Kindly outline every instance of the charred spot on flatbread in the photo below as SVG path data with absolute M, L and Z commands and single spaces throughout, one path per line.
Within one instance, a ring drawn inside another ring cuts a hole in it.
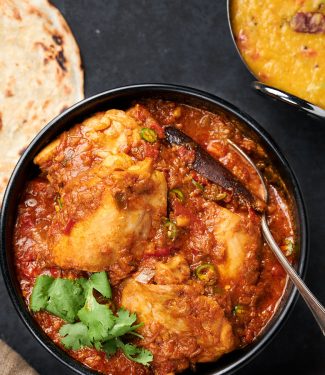
M 54 34 L 53 36 L 52 34 L 52 38 L 57 45 L 62 45 L 63 41 L 62 37 L 59 35 Z
M 58 63 L 58 64 L 62 70 L 66 71 L 67 70 L 65 65 L 67 60 L 66 59 L 64 55 L 64 54 L 63 50 L 62 50 L 58 52 L 55 58 Z

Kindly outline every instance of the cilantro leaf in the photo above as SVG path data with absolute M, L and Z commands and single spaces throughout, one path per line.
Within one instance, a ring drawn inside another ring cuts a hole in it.
M 69 322 L 74 322 L 80 308 L 84 305 L 85 299 L 85 289 L 87 281 L 83 279 L 74 280 L 58 278 L 54 278 L 46 275 L 42 275 L 37 277 L 31 296 L 31 311 L 39 311 L 40 309 L 44 309 L 53 314 Z
M 100 273 L 95 273 L 91 275 L 90 279 L 92 283 L 93 288 L 95 289 L 105 297 L 107 298 L 111 298 L 112 296 L 111 288 L 108 280 L 106 272 L 98 272 Z
M 153 359 L 153 355 L 150 351 L 140 347 L 138 347 L 132 344 L 124 344 L 121 340 L 117 338 L 116 341 L 117 343 L 117 347 L 121 349 L 126 357 L 131 360 L 138 363 L 142 364 L 146 366 L 149 366 L 149 361 L 150 363 Z
M 57 278 L 53 282 L 48 291 L 48 295 L 49 299 L 45 308 L 49 312 L 69 322 L 73 323 L 75 320 L 78 312 L 85 302 L 85 298 L 84 291 L 83 287 L 76 281 L 66 279 Z
M 87 295 L 86 302 L 83 308 L 78 312 L 78 316 L 81 322 L 87 326 L 89 330 L 88 332 L 90 340 L 95 341 L 101 341 L 107 338 L 108 331 L 113 327 L 115 320 L 113 313 L 107 305 L 103 305 L 98 303 L 93 295 L 93 290 L 94 289 L 90 288 Z
M 153 361 L 153 356 L 150 351 L 140 347 L 138 347 L 132 344 L 124 344 L 120 338 L 114 338 L 107 341 L 102 345 L 101 349 L 105 352 L 108 357 L 115 354 L 118 348 L 121 349 L 125 356 L 130 360 L 144 365 L 149 367 L 149 362 Z
M 48 300 L 48 291 L 54 280 L 54 278 L 46 275 L 42 275 L 37 277 L 31 296 L 30 301 L 30 306 L 32 311 L 36 312 L 40 310 L 45 308 Z
M 153 357 L 152 353 L 144 348 L 138 347 L 132 344 L 124 344 L 120 337 L 129 333 L 141 338 L 144 338 L 134 331 L 143 324 L 136 324 L 137 317 L 135 313 L 131 313 L 123 308 L 120 308 L 115 316 L 109 306 L 98 303 L 94 295 L 94 289 L 105 297 L 110 299 L 112 295 L 111 289 L 106 272 L 99 272 L 91 275 L 88 280 L 81 278 L 74 280 L 59 278 L 55 278 L 45 275 L 39 276 L 36 280 L 32 293 L 30 301 L 31 311 L 38 311 L 43 309 L 73 324 L 64 324 L 58 332 L 62 336 L 61 341 L 67 349 L 77 350 L 83 347 L 94 347 L 98 350 L 103 350 L 108 357 L 116 353 L 117 349 L 122 350 L 126 357 L 131 360 L 142 364 L 146 366 L 152 361 Z
M 85 346 L 90 347 L 92 346 L 91 342 L 88 336 L 88 331 L 87 326 L 80 322 L 78 323 L 70 324 L 66 324 L 61 327 L 59 334 L 64 337 L 60 340 L 66 348 L 69 349 L 77 350 Z
M 114 326 L 110 329 L 108 338 L 117 337 L 118 337 L 135 330 L 136 329 L 143 325 L 141 324 L 140 324 L 132 326 L 135 322 L 137 318 L 135 313 L 132 313 L 122 308 L 118 310 L 117 315 Z
M 115 338 L 105 341 L 101 348 L 106 354 L 108 358 L 116 353 L 117 349 L 117 342 Z
M 77 283 L 82 287 L 82 288 L 84 292 L 84 297 L 85 299 L 89 288 L 89 280 L 84 278 L 79 278 L 73 281 Z
M 94 343 L 94 347 L 98 350 L 102 350 L 102 342 L 98 341 L 95 341 Z
M 123 324 L 131 326 L 136 320 L 137 318 L 135 313 L 131 313 L 125 309 L 124 308 L 120 308 L 117 313 L 118 317 L 116 323 L 116 324 L 123 323 Z

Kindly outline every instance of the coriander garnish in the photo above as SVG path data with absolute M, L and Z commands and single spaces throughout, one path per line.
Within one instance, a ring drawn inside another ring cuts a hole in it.
M 137 317 L 135 313 L 131 313 L 123 308 L 119 309 L 116 316 L 107 304 L 102 304 L 97 301 L 93 293 L 94 289 L 109 300 L 112 296 L 110 285 L 107 277 L 106 272 L 93 273 L 88 280 L 81 278 L 74 280 L 59 278 L 43 275 L 37 277 L 32 293 L 30 303 L 31 310 L 35 312 L 42 310 L 49 312 L 65 320 L 70 323 L 62 326 L 59 332 L 62 338 L 61 342 L 68 349 L 78 350 L 83 347 L 94 347 L 99 350 L 103 350 L 108 357 L 114 354 L 120 348 L 126 357 L 131 360 L 142 364 L 146 366 L 153 360 L 153 356 L 151 352 L 145 349 L 128 343 L 125 345 L 121 338 L 126 334 L 132 334 L 141 338 L 143 337 L 134 331 L 143 324 L 136 324 Z

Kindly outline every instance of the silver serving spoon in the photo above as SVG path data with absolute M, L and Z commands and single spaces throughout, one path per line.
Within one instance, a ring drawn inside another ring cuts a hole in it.
M 263 200 L 256 197 L 244 187 L 238 179 L 233 175 L 218 161 L 210 155 L 191 138 L 177 128 L 169 126 L 164 129 L 167 142 L 171 144 L 184 145 L 189 149 L 193 151 L 195 156 L 194 161 L 190 163 L 189 167 L 195 170 L 211 181 L 221 186 L 225 189 L 231 189 L 235 195 L 245 203 L 249 205 L 261 214 L 261 219 L 262 232 L 266 241 L 274 253 L 280 263 L 287 273 L 289 277 L 296 287 L 312 312 L 324 335 L 325 335 L 325 309 L 311 292 L 288 261 L 275 241 L 269 229 L 265 214 L 265 210 L 268 199 L 268 192 L 262 175 L 253 162 L 240 147 L 228 139 L 229 144 L 252 166 L 260 178 L 263 189 Z
M 299 276 L 295 270 L 291 265 L 277 244 L 272 235 L 268 226 L 266 217 L 265 213 L 262 213 L 262 217 L 261 224 L 263 236 L 277 258 L 280 263 L 287 273 L 289 277 L 298 290 L 300 294 L 313 314 L 318 324 L 322 331 L 323 335 L 325 335 L 325 309 L 321 304 L 315 297 L 306 285 Z M 263 176 L 254 163 L 244 151 L 232 141 L 228 139 L 228 143 L 252 166 L 260 178 L 263 189 L 264 200 L 267 204 L 268 198 L 268 192 L 264 180 Z

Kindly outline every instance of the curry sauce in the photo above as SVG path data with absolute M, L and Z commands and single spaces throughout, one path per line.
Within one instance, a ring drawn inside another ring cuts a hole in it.
M 45 311 L 34 313 L 35 319 L 50 338 L 73 357 L 87 366 L 104 374 L 168 374 L 180 372 L 201 362 L 213 361 L 233 350 L 248 345 L 256 339 L 275 311 L 286 284 L 286 275 L 262 237 L 260 226 L 260 215 L 250 207 L 237 200 L 233 194 L 214 184 L 190 168 L 193 155 L 185 146 L 169 145 L 164 138 L 164 126 L 175 126 L 190 136 L 226 167 L 251 191 L 258 196 L 262 193 L 258 178 L 247 163 L 228 145 L 227 138 L 231 139 L 250 155 L 265 174 L 270 200 L 267 211 L 268 222 L 273 235 L 290 261 L 294 262 L 297 257 L 294 220 L 284 185 L 262 147 L 242 132 L 238 122 L 223 113 L 215 113 L 181 104 L 156 99 L 139 102 L 126 111 L 112 110 L 98 113 L 71 128 L 43 150 L 35 159 L 40 168 L 39 176 L 28 182 L 20 203 L 15 231 L 14 247 L 18 279 L 27 305 L 37 276 L 42 275 L 72 279 L 81 277 L 88 278 L 93 272 L 106 271 L 111 283 L 113 292 L 112 310 L 122 307 L 137 314 L 138 322 L 144 323 L 137 331 L 143 338 L 129 337 L 130 341 L 151 351 L 154 359 L 149 367 L 130 361 L 120 351 L 108 358 L 104 352 L 93 347 L 84 347 L 78 350 L 66 350 L 62 344 L 59 331 L 64 323 L 62 319 Z

